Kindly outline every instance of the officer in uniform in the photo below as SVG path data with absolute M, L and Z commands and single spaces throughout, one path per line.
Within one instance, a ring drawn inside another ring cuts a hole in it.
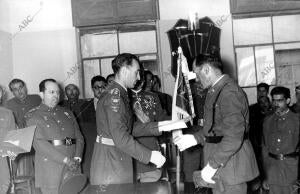
M 36 94 L 30 95 L 27 93 L 27 89 L 26 85 L 23 80 L 17 79 L 13 79 L 9 84 L 10 91 L 13 93 L 14 97 L 6 102 L 5 106 L 13 112 L 15 119 L 16 124 L 19 129 L 26 127 L 26 122 L 25 117 L 24 117 L 27 112 L 33 108 L 38 106 L 41 102 L 41 98 L 37 95 Z M 19 175 L 33 175 L 34 173 L 34 164 L 33 166 L 34 151 L 32 151 L 32 152 L 24 154 L 19 155 L 16 160 L 18 162 L 18 166 L 14 166 L 14 170 L 13 174 L 17 173 Z M 18 168 L 18 172 L 15 172 L 17 170 L 16 167 Z
M 138 58 L 132 54 L 124 53 L 119 55 L 112 61 L 112 68 L 115 74 L 115 80 L 108 87 L 101 97 L 98 102 L 96 113 L 97 125 L 97 136 L 92 157 L 91 170 L 91 185 L 108 184 L 116 184 L 133 183 L 133 173 L 132 158 L 137 160 L 146 164 L 150 162 L 154 164 L 159 168 L 165 163 L 165 157 L 158 151 L 152 151 L 139 143 L 134 139 L 132 135 L 138 136 L 149 135 L 159 135 L 160 133 L 157 122 L 142 123 L 138 122 L 133 125 L 133 116 L 127 92 L 127 88 L 133 88 L 137 80 L 140 80 L 139 72 L 140 68 Z
M 293 187 L 297 179 L 298 170 L 298 158 L 299 154 L 297 148 L 299 140 L 299 119 L 298 115 L 289 110 L 288 104 L 290 103 L 290 89 L 283 87 L 274 87 L 271 92 L 272 100 L 275 112 L 266 118 L 263 124 L 263 134 L 264 138 L 263 149 L 263 155 L 264 167 L 266 178 L 263 185 L 266 189 L 270 189 L 269 194 L 289 194 L 294 192 Z
M 228 75 L 222 74 L 222 64 L 218 58 L 200 55 L 194 60 L 193 69 L 197 76 L 196 81 L 200 81 L 203 87 L 208 89 L 204 109 L 204 122 L 203 129 L 192 135 L 188 134 L 176 137 L 174 141 L 181 151 L 198 144 L 203 144 L 204 167 L 201 171 L 194 173 L 194 181 L 197 186 L 202 186 L 213 187 L 213 194 L 247 194 L 247 186 L 246 182 L 251 180 L 258 175 L 258 170 L 253 149 L 250 142 L 247 137 L 249 116 L 248 103 L 245 94 L 239 86 Z
M 150 91 L 143 90 L 144 81 L 140 80 L 142 81 L 138 81 L 134 89 L 129 92 L 130 99 L 133 109 L 138 121 L 143 123 L 154 122 L 162 121 L 167 119 L 167 116 L 161 106 L 158 96 L 154 93 Z M 161 169 L 157 169 L 155 165 L 151 164 L 144 164 L 138 161 L 136 162 L 137 178 L 140 182 L 155 182 L 159 180 L 162 174 Z M 137 137 L 137 141 L 146 147 L 152 150 L 160 150 L 160 149 L 157 137 L 151 136 L 147 136 L 145 137 Z
M 1 102 L 3 94 L 3 91 L 1 87 L 0 88 L 0 142 L 2 142 L 4 137 L 8 131 L 8 130 L 12 130 L 15 129 L 15 122 L 12 111 L 1 106 Z M 2 149 L 0 145 L 0 192 L 2 194 L 6 193 L 9 187 L 10 183 L 10 175 L 8 163 L 6 157 L 2 157 L 8 155 L 10 155 L 3 150 Z
M 61 182 L 62 172 L 64 168 L 69 168 L 69 170 L 74 171 L 78 170 L 81 160 L 81 156 L 84 145 L 83 137 L 80 132 L 76 119 L 71 111 L 61 107 L 57 106 L 60 94 L 58 85 L 54 79 L 45 79 L 39 85 L 40 95 L 42 99 L 41 105 L 33 109 L 26 114 L 27 126 L 35 125 L 37 126 L 33 142 L 33 146 L 36 152 L 35 157 L 35 181 L 36 187 L 40 187 L 43 194 L 57 194 L 60 183 Z
M 82 107 L 85 101 L 83 99 L 79 99 L 80 92 L 78 87 L 74 84 L 68 84 L 65 88 L 65 92 L 67 99 L 62 101 L 61 106 L 62 106 L 72 111 L 74 115 L 77 119 L 79 121 L 80 116 L 82 109 Z

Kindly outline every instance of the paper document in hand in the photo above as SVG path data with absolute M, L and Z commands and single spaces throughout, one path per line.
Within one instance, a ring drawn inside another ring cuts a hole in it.
M 8 131 L 6 135 L 1 143 L 0 148 L 1 149 L 3 150 L 3 153 L 6 153 L 8 151 L 14 152 L 17 155 L 21 153 L 24 153 L 32 151 L 31 150 L 34 134 L 36 127 L 37 126 L 32 126 L 21 129 L 13 130 Z
M 164 121 L 159 122 L 158 128 L 159 126 L 160 131 L 170 131 L 178 129 L 187 128 L 187 126 L 184 119 L 175 121 L 170 120 Z

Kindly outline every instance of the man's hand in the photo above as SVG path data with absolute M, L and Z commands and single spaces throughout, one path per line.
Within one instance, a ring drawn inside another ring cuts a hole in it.
M 152 151 L 151 155 L 150 162 L 156 165 L 157 168 L 161 168 L 165 162 L 166 160 L 166 158 L 160 153 L 162 152 L 156 151 Z
M 201 175 L 204 181 L 206 181 L 208 183 L 215 184 L 215 182 L 216 181 L 212 180 L 212 178 L 215 174 L 218 169 L 215 169 L 210 166 L 209 163 L 201 170 Z
M 269 185 L 267 181 L 268 180 L 264 180 L 262 184 L 263 189 L 268 190 L 269 190 Z
M 188 148 L 193 146 L 197 145 L 197 142 L 194 136 L 195 135 L 187 134 L 186 135 L 182 135 L 178 136 L 175 137 L 174 142 L 178 147 L 180 151 L 183 151 Z

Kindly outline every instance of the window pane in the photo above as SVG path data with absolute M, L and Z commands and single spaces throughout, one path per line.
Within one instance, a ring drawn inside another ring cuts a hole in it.
M 239 85 L 243 87 L 246 86 L 255 86 L 256 84 L 255 70 L 254 59 L 253 47 L 248 47 L 246 48 L 236 48 L 236 52 L 238 73 L 238 81 Z
M 108 58 L 104 59 L 101 59 L 101 74 L 105 79 L 108 75 L 113 73 L 112 66 L 112 60 L 115 58 Z
M 264 82 L 270 84 L 268 85 L 273 85 L 276 83 L 275 80 L 275 73 L 274 60 L 273 47 L 271 46 L 263 46 L 259 47 L 255 47 L 256 68 L 257 74 L 257 79 L 258 83 Z
M 300 15 L 288 15 L 286 16 L 274 16 L 273 18 L 274 38 L 274 42 L 278 42 L 295 41 L 300 41 L 300 32 L 299 34 L 300 29 L 300 25 L 298 25 L 300 20 Z
M 156 35 L 155 31 L 143 31 L 139 32 L 133 32 L 121 33 L 119 34 L 120 48 L 120 53 L 127 52 L 136 54 L 147 53 L 155 53 L 157 49 L 156 48 Z
M 93 34 L 86 34 L 82 36 L 81 37 L 81 46 L 82 54 L 83 58 L 92 57 L 99 57 L 117 55 L 118 53 L 117 33 L 110 32 L 109 33 Z
M 233 20 L 233 24 L 234 42 L 235 45 L 245 45 L 254 44 L 271 43 L 272 41 L 271 25 L 271 21 L 270 17 L 260 17 L 262 18 L 257 18 L 237 19 Z
M 90 85 L 92 77 L 93 77 L 100 74 L 99 64 L 99 60 L 85 60 L 83 61 L 84 75 L 84 90 L 85 98 L 91 98 L 93 97 L 93 93 Z

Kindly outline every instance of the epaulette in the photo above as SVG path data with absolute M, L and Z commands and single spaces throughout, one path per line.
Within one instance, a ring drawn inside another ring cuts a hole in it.
M 41 107 L 39 106 L 36 107 L 31 109 L 26 113 L 24 117 L 27 118 L 28 118 L 32 117 L 33 113 Z

